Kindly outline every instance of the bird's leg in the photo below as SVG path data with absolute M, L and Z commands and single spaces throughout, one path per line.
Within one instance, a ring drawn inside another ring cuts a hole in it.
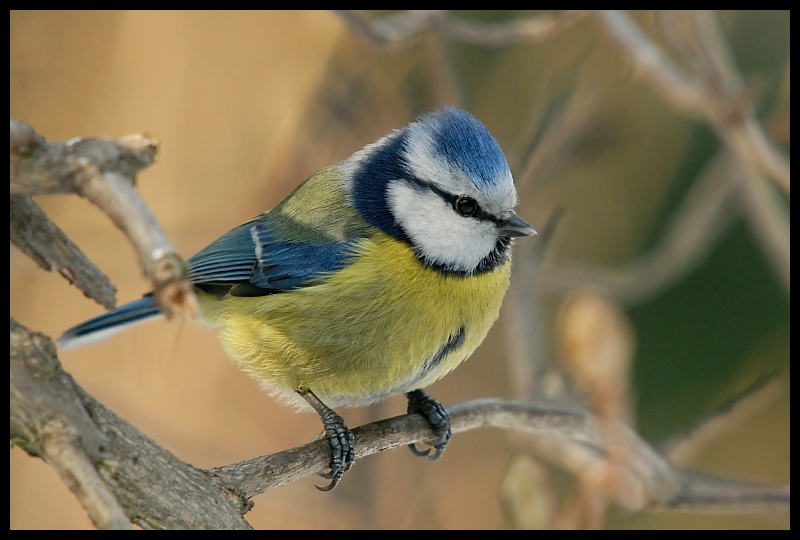
M 315 486 L 322 491 L 329 491 L 336 487 L 345 472 L 349 471 L 355 461 L 355 448 L 354 437 L 350 429 L 346 426 L 342 417 L 328 407 L 312 392 L 308 390 L 303 392 L 298 391 L 299 395 L 305 399 L 319 415 L 324 427 L 327 438 L 331 447 L 330 471 L 319 475 L 332 481 L 325 487 Z
M 424 457 L 428 457 L 432 460 L 438 459 L 442 454 L 450 439 L 452 434 L 449 415 L 441 404 L 422 390 L 415 390 L 405 394 L 408 400 L 408 404 L 407 413 L 412 414 L 417 413 L 422 415 L 428 420 L 432 427 L 437 438 L 429 443 L 435 450 L 434 454 L 430 454 L 430 449 L 421 450 L 413 443 L 408 445 L 412 452 L 416 455 Z

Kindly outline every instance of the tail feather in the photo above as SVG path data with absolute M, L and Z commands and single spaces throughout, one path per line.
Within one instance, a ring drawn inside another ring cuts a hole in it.
M 56 342 L 60 349 L 65 350 L 99 342 L 124 329 L 152 318 L 162 316 L 162 312 L 156 304 L 152 296 L 148 296 L 121 306 L 115 310 L 84 322 L 66 331 Z

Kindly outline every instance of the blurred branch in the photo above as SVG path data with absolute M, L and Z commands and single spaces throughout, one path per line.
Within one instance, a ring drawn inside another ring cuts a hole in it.
M 425 51 L 427 74 L 432 83 L 432 89 L 437 102 L 442 103 L 448 103 L 462 108 L 467 94 L 463 83 L 462 76 L 459 72 L 453 57 L 452 49 L 443 37 L 434 32 L 425 39 Z
M 398 50 L 412 46 L 424 32 L 435 30 L 452 39 L 483 46 L 502 46 L 514 43 L 527 42 L 535 43 L 546 40 L 583 17 L 589 12 L 578 10 L 569 10 L 530 18 L 499 23 L 484 23 L 451 18 L 445 10 L 412 11 L 386 16 L 379 19 L 367 20 L 351 10 L 334 10 L 351 32 L 372 44 L 390 50 Z
M 634 349 L 632 328 L 625 314 L 613 301 L 590 289 L 578 290 L 565 300 L 559 319 L 561 355 L 566 372 L 585 396 L 589 412 L 576 412 L 587 424 L 581 425 L 582 439 L 563 434 L 531 437 L 516 443 L 521 452 L 528 453 L 571 472 L 576 477 L 576 488 L 567 505 L 551 515 L 548 527 L 565 529 L 596 529 L 602 526 L 607 507 L 611 502 L 630 510 L 661 508 L 756 510 L 788 505 L 790 488 L 757 486 L 679 469 L 626 427 L 630 410 L 629 372 Z M 673 443 L 670 455 L 683 458 L 768 402 L 783 386 L 775 380 L 749 389 L 704 424 Z M 505 506 L 554 504 L 517 489 L 522 500 L 514 500 L 505 492 Z M 542 472 L 533 474 L 529 471 L 532 481 L 543 483 Z
M 133 135 L 117 140 L 97 138 L 78 138 L 58 143 L 48 142 L 25 123 L 11 119 L 10 124 L 10 194 L 12 198 L 50 193 L 76 193 L 88 199 L 106 213 L 130 240 L 136 250 L 139 261 L 152 284 L 160 305 L 169 314 L 195 316 L 197 312 L 196 300 L 190 286 L 183 281 L 184 270 L 182 261 L 149 208 L 134 190 L 136 174 L 155 161 L 158 148 L 157 142 L 142 135 Z M 42 259 L 34 257 L 40 264 Z
M 441 10 L 411 10 L 407 12 L 391 15 L 378 20 L 369 21 L 357 14 L 352 10 L 333 10 L 336 15 L 344 22 L 350 32 L 372 44 L 388 50 L 399 50 L 414 45 L 422 33 L 435 27 L 435 20 L 444 16 L 445 12 Z
M 692 510 L 704 509 L 722 511 L 740 510 L 755 511 L 768 508 L 778 508 L 783 507 L 788 511 L 789 507 L 790 493 L 790 486 L 767 486 L 751 484 L 740 482 L 732 482 L 694 472 L 683 472 L 681 476 L 682 484 L 682 494 L 662 506 L 666 508 L 678 508 Z
M 741 393 L 724 403 L 705 417 L 689 430 L 671 437 L 659 446 L 661 450 L 673 463 L 680 464 L 688 463 L 694 456 L 722 433 L 729 432 L 764 409 L 784 393 L 786 384 L 773 374 L 756 381 Z
M 758 173 L 747 167 L 738 168 L 742 177 L 739 191 L 741 204 L 748 223 L 766 257 L 786 291 L 787 296 L 790 292 L 790 216 L 789 209 L 766 184 Z
M 501 46 L 520 42 L 537 43 L 548 39 L 585 16 L 589 12 L 581 10 L 567 10 L 559 12 L 543 15 L 527 19 L 498 23 L 480 23 L 471 21 L 455 19 L 443 19 L 439 28 L 444 34 L 454 39 L 478 45 L 493 46 Z
M 732 152 L 723 150 L 706 165 L 669 221 L 665 231 L 655 248 L 630 262 L 616 267 L 586 265 L 562 262 L 540 266 L 538 272 L 543 290 L 566 292 L 578 287 L 590 285 L 603 289 L 620 302 L 629 305 L 644 302 L 697 267 L 709 255 L 711 246 L 742 213 L 746 217 L 760 245 L 788 294 L 790 290 L 790 236 L 788 211 L 756 173 L 747 167 Z
M 688 30 L 692 47 L 683 46 L 688 40 L 672 40 L 673 47 L 684 60 L 692 76 L 684 75 L 623 10 L 596 10 L 594 15 L 609 36 L 647 82 L 669 103 L 679 109 L 704 118 L 712 125 L 723 140 L 746 162 L 766 176 L 789 196 L 790 192 L 790 168 L 788 160 L 768 139 L 756 118 L 749 98 L 737 73 L 714 14 L 708 11 L 685 12 L 691 19 L 687 22 L 664 11 L 671 31 L 681 24 L 680 30 Z M 484 46 L 500 46 L 522 42 L 543 42 L 585 16 L 587 11 L 571 10 L 501 23 L 484 23 L 451 18 L 444 10 L 408 11 L 369 21 L 350 10 L 335 10 L 351 32 L 373 44 L 391 50 L 406 48 L 414 44 L 422 33 L 435 30 L 452 39 Z
M 689 33 L 694 47 L 681 46 L 676 52 L 685 59 L 690 77 L 681 72 L 643 31 L 631 17 L 622 10 L 599 10 L 594 12 L 595 17 L 620 51 L 647 83 L 669 103 L 681 110 L 706 119 L 718 134 L 741 159 L 760 172 L 789 196 L 790 192 L 790 166 L 788 160 L 768 139 L 756 118 L 749 98 L 735 70 L 714 14 L 695 10 L 687 14 L 694 19 L 679 29 Z M 663 20 L 673 30 L 677 26 L 675 17 Z
M 711 245 L 734 221 L 740 211 L 735 203 L 741 175 L 737 175 L 737 169 L 726 152 L 721 152 L 706 165 L 692 185 L 678 208 L 670 219 L 665 232 L 654 249 L 626 264 L 615 267 L 584 265 L 561 262 L 543 266 L 539 269 L 540 283 L 544 290 L 566 292 L 575 288 L 589 285 L 601 288 L 623 304 L 641 303 L 679 279 L 701 263 L 710 252 Z
M 600 529 L 610 500 L 628 508 L 640 508 L 646 505 L 647 490 L 628 473 L 636 457 L 621 427 L 630 422 L 629 370 L 633 360 L 634 343 L 631 325 L 622 310 L 610 300 L 592 290 L 578 290 L 564 301 L 559 319 L 562 364 L 577 388 L 586 395 L 589 410 L 601 420 L 599 425 L 606 452 L 605 459 L 582 470 L 577 476 L 578 490 L 572 505 L 560 520 L 561 526 L 573 529 Z
M 59 228 L 55 225 L 30 197 L 18 196 L 10 199 L 10 241 L 35 261 L 39 266 L 48 271 L 56 270 L 88 296 L 108 309 L 114 309 L 116 289 L 110 281 Z

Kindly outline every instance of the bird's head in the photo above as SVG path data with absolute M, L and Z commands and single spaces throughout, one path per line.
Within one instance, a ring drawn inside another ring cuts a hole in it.
M 512 238 L 532 235 L 536 232 L 514 212 L 517 199 L 512 176 L 504 154 L 490 132 L 472 115 L 456 108 L 448 107 L 420 117 L 416 121 L 364 148 L 343 163 L 351 203 L 367 222 L 393 237 L 410 244 L 422 263 L 446 273 L 468 275 L 488 271 L 506 262 L 509 256 Z

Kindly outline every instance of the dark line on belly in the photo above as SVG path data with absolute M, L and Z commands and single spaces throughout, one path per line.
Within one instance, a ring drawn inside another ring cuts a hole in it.
M 449 354 L 457 349 L 464 343 L 466 335 L 465 328 L 462 326 L 457 333 L 450 336 L 446 344 L 427 362 L 422 371 L 421 375 L 429 373 L 435 369 Z

